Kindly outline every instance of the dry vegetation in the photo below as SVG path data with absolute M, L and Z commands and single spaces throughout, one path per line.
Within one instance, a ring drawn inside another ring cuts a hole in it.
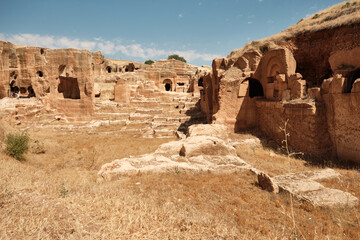
M 100 184 L 96 183 L 96 174 L 101 165 L 114 159 L 153 151 L 162 143 L 172 139 L 146 139 L 127 136 L 106 135 L 101 133 L 89 134 L 85 131 L 73 133 L 37 129 L 29 132 L 32 142 L 32 150 L 25 155 L 26 161 L 20 162 L 0 153 L 0 239 L 295 239 L 292 226 L 289 197 L 283 193 L 278 195 L 261 190 L 257 185 L 255 177 L 249 172 L 237 172 L 219 175 L 209 172 L 193 174 L 176 171 L 160 174 L 141 174 L 125 177 L 117 181 Z M 294 209 L 298 239 L 358 239 L 360 230 L 360 209 L 327 209 L 315 208 L 305 202 L 294 201 Z M 306 166 L 304 161 L 283 157 L 259 146 L 240 146 L 236 147 L 239 155 L 253 165 L 275 175 L 293 171 L 302 171 L 316 168 Z M 324 184 L 348 191 L 360 198 L 359 172 L 355 170 L 346 170 L 336 169 L 343 174 L 343 178 L 325 182 Z M 3 122 L 0 128 L 0 138 L 3 142 L 4 133 L 14 131 Z M 253 136 L 244 134 L 231 136 L 235 142 Z M 100 129 L 104 132 L 108 129 Z
M 287 40 L 301 34 L 308 32 L 312 32 L 335 28 L 343 26 L 347 26 L 360 23 L 360 1 L 347 1 L 338 4 L 302 19 L 300 19 L 298 23 L 277 34 L 260 40 L 252 41 L 251 43 L 247 43 L 243 48 L 234 50 L 226 57 L 234 60 L 238 58 L 248 51 L 258 50 L 269 49 L 275 48 L 283 44 Z

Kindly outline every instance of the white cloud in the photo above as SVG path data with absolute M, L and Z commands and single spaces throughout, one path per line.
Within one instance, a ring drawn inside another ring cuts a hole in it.
M 262 0 L 258 0 L 260 3 L 264 1 Z
M 111 41 L 106 41 L 100 37 L 92 39 L 94 41 L 84 41 L 76 38 L 72 39 L 66 37 L 44 36 L 37 34 L 6 34 L 0 33 L 0 40 L 8 41 L 15 44 L 31 46 L 35 46 L 51 48 L 68 48 L 87 49 L 92 51 L 96 51 L 100 50 L 103 54 L 112 55 L 119 53 L 128 57 L 147 59 L 164 58 L 171 54 L 177 54 L 183 57 L 189 61 L 192 61 L 196 59 L 201 59 L 205 61 L 210 61 L 220 55 L 204 53 L 199 53 L 194 50 L 169 50 L 159 49 L 155 47 L 155 44 L 151 43 L 148 45 L 152 47 L 146 47 L 133 41 L 131 44 L 121 44 L 121 42 L 117 40 Z M 168 46 L 165 42 L 163 46 Z
M 96 45 L 98 45 L 98 49 L 104 53 L 107 54 L 113 54 L 115 50 L 115 44 L 113 42 L 107 41 L 102 41 L 104 42 L 100 42 Z
M 183 14 L 181 12 L 179 15 L 178 13 L 178 18 L 181 18 L 179 19 L 183 18 Z
M 250 22 L 249 20 L 248 24 L 252 24 L 251 20 Z
M 219 57 L 219 55 L 213 54 L 202 54 L 195 52 L 197 51 L 192 50 L 188 50 L 186 51 L 173 51 L 173 53 L 178 54 L 178 55 L 183 57 L 189 61 L 192 61 L 196 59 L 201 59 L 206 61 L 210 61 L 215 58 L 218 57 Z M 171 52 L 168 53 L 171 54 Z

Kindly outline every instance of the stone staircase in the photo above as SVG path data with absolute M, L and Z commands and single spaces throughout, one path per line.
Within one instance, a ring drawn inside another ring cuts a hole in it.
M 95 104 L 95 113 L 93 117 L 93 122 L 107 120 L 110 122 L 105 125 L 120 125 L 120 132 L 138 135 L 142 135 L 144 137 L 174 137 L 178 131 L 184 133 L 186 133 L 188 126 L 199 123 L 204 123 L 205 119 L 204 115 L 202 114 L 198 105 L 199 98 L 193 96 L 189 93 L 171 93 L 156 91 L 152 90 L 151 97 L 146 97 L 140 94 L 131 98 L 129 104 L 123 104 L 110 101 L 97 101 Z M 157 94 L 156 98 L 153 94 Z

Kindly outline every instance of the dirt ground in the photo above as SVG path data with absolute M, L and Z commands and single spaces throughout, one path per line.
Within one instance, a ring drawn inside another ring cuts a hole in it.
M 25 161 L 17 161 L 0 152 L 0 239 L 360 239 L 360 207 L 342 209 L 316 208 L 309 204 L 295 199 L 293 208 L 295 224 L 294 229 L 290 200 L 288 194 L 275 194 L 264 191 L 258 186 L 255 176 L 248 171 L 236 172 L 229 174 L 216 174 L 211 172 L 187 173 L 176 170 L 160 174 L 138 174 L 134 176 L 126 176 L 117 181 L 101 183 L 96 182 L 97 173 L 102 164 L 120 158 L 152 152 L 161 144 L 175 139 L 147 139 L 117 134 L 106 134 L 112 130 L 104 128 L 91 133 L 84 130 L 73 132 L 43 129 L 28 130 L 31 140 L 31 149 L 25 156 Z M 293 159 L 277 154 L 274 150 L 255 145 L 237 145 L 237 154 L 253 166 L 267 172 L 272 176 L 289 172 L 312 170 L 320 167 L 310 165 L 303 160 Z M 336 168 L 343 176 L 339 179 L 323 182 L 323 184 L 349 192 L 360 198 L 360 171 Z M 253 137 L 248 134 L 231 135 L 234 142 Z M 2 122 L 3 131 L 0 135 L 0 141 L 4 142 L 5 132 L 9 131 Z

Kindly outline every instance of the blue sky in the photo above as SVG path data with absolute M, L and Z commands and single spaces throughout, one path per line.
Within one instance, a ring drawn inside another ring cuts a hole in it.
M 224 57 L 233 49 L 241 48 L 246 42 L 263 38 L 277 33 L 296 23 L 302 18 L 342 1 L 334 0 L 201 0 L 139 0 L 135 1 L 109 0 L 103 1 L 95 0 L 0 0 L 0 40 L 10 41 L 17 44 L 55 48 L 75 48 L 88 49 L 92 51 L 101 51 L 108 58 L 143 62 L 148 59 L 156 60 L 165 58 L 169 55 L 174 53 L 184 57 L 192 64 L 199 65 L 211 65 L 212 59 L 219 56 Z

